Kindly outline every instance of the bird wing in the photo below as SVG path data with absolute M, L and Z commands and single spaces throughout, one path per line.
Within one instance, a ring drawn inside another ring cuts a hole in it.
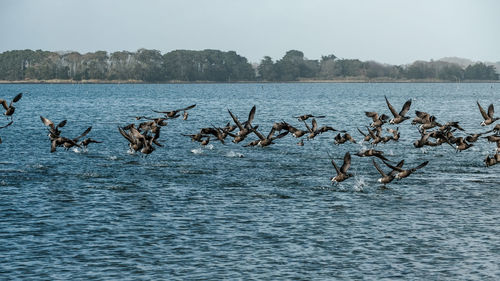
M 379 166 L 373 158 L 372 161 L 375 167 L 380 174 L 384 177 L 386 177 L 387 176 Z
M 192 104 L 194 105 L 191 105 L 185 108 L 177 110 L 180 111 L 185 111 L 193 108 L 197 105 L 196 104 Z
M 379 113 L 373 112 L 365 112 L 365 115 L 368 117 L 370 117 L 374 120 L 372 121 L 377 121 L 379 117 L 378 114 Z
M 9 123 L 4 126 L 0 127 L 0 129 L 6 128 L 6 127 L 10 126 L 13 122 L 14 121 L 10 121 Z
M 385 161 L 383 161 L 384 164 L 390 168 L 396 171 L 400 172 L 404 171 L 401 167 L 400 168 L 398 163 L 398 166 L 394 166 L 390 164 Z M 402 167 L 402 164 L 401 165 Z
M 54 125 L 52 121 L 42 116 L 40 116 L 41 121 L 42 121 L 45 126 L 49 126 L 50 128 L 54 129 Z
M 243 126 L 235 115 L 228 109 L 228 111 L 233 120 L 237 126 L 238 126 L 239 130 L 243 130 L 244 128 Z
M 404 104 L 402 109 L 399 114 L 401 116 L 407 115 L 405 114 L 409 111 L 411 104 L 411 99 L 407 101 Z
M 386 103 L 389 109 L 393 115 L 394 117 L 398 117 L 399 115 L 392 105 L 391 105 L 386 96 L 384 96 L 386 101 Z
M 57 128 L 61 128 L 65 126 L 67 122 L 67 120 L 64 120 L 60 122 L 56 127 Z
M 491 118 L 493 118 L 494 112 L 494 108 L 493 104 L 490 104 L 488 108 L 488 116 Z
M 2 99 L 0 99 L 0 103 L 1 103 L 5 110 L 8 110 L 9 106 L 8 106 L 6 101 Z
M 485 120 L 489 119 L 489 117 L 485 110 L 482 108 L 478 101 L 477 100 L 477 104 L 479 108 L 480 112 L 482 116 Z
M 341 171 L 340 170 L 332 158 L 331 161 L 331 162 L 335 169 L 337 174 L 341 174 Z
M 404 159 L 400 161 L 396 166 L 398 168 L 402 169 L 402 167 L 404 164 Z M 398 171 L 393 169 L 390 173 L 390 175 L 393 175 L 397 173 Z
M 367 136 L 368 135 L 363 132 L 358 128 L 357 129 L 363 136 Z
M 16 95 L 12 101 L 11 104 L 12 106 L 12 103 L 18 102 L 22 97 L 22 93 L 20 93 Z
M 256 106 L 254 105 L 251 110 L 250 110 L 248 119 L 246 123 L 248 127 L 251 127 L 251 122 L 253 121 L 255 114 L 256 110 Z
M 412 172 L 413 172 L 424 167 L 428 164 L 429 161 L 426 161 L 422 163 L 416 167 L 415 167 L 409 170 Z
M 416 110 L 415 112 L 417 116 L 418 117 L 422 119 L 427 118 L 425 117 L 429 116 L 429 114 L 425 112 L 418 111 Z
M 313 118 L 312 121 L 312 132 L 316 132 L 318 128 L 317 122 L 316 119 Z
M 251 130 L 260 138 L 258 139 L 264 140 L 267 138 L 263 136 L 262 133 L 261 134 L 258 130 L 254 129 L 255 130 Z
M 76 142 L 81 138 L 88 134 L 91 131 L 92 127 L 91 125 L 90 127 L 89 127 L 79 136 L 73 139 L 74 142 Z
M 351 156 L 349 152 L 345 152 L 347 153 L 344 156 L 344 162 L 342 166 L 341 167 L 341 171 L 345 174 L 349 168 L 351 164 Z
M 135 140 L 126 132 L 121 128 L 119 126 L 118 129 L 121 135 L 125 138 L 131 143 L 135 143 Z

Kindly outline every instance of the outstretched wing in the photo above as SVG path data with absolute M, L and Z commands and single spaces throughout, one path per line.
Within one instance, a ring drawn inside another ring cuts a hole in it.
M 13 122 L 14 121 L 10 121 L 9 123 L 4 126 L 0 127 L 0 129 L 6 128 L 6 127 L 10 126 Z
M 390 164 L 385 161 L 383 161 L 384 164 L 390 168 L 396 171 L 400 172 L 405 171 L 401 168 L 403 164 L 401 164 L 401 161 L 398 165 L 398 166 L 394 166 Z M 401 167 L 399 167 L 399 165 L 400 163 L 401 165 Z
M 405 114 L 409 111 L 411 104 L 411 99 L 407 101 L 404 104 L 402 109 L 399 114 L 401 116 L 407 115 Z
M 482 116 L 485 120 L 489 119 L 489 117 L 485 110 L 482 108 L 478 101 L 477 100 L 477 104 L 479 108 L 480 112 Z
M 74 142 L 76 142 L 81 138 L 88 134 L 91 131 L 92 127 L 91 125 L 90 127 L 89 127 L 79 136 L 73 139 Z
M 349 152 L 345 152 L 347 153 L 344 156 L 344 162 L 340 170 L 345 174 L 349 168 L 351 164 L 351 156 Z
M 249 116 L 247 122 L 247 126 L 251 126 L 251 122 L 253 121 L 255 114 L 256 110 L 256 106 L 254 105 L 251 110 L 250 109 Z
M 239 130 L 243 130 L 244 128 L 240 122 L 235 115 L 233 115 L 231 111 L 228 108 L 228 111 L 233 120 L 237 126 L 238 126 Z
M 490 104 L 488 108 L 488 116 L 491 118 L 493 118 L 494 112 L 494 108 L 493 104 Z
M 185 111 L 193 108 L 197 105 L 196 104 L 192 104 L 194 105 L 191 105 L 185 108 L 177 110 L 180 111 Z
M 22 93 L 20 93 L 16 95 L 12 101 L 11 104 L 19 101 L 22 97 Z
M 426 161 L 422 163 L 416 167 L 411 169 L 411 172 L 413 172 L 424 167 L 428 164 L 429 161 Z
M 393 115 L 394 117 L 398 117 L 399 114 L 397 112 L 392 105 L 391 105 L 386 96 L 384 96 L 386 101 L 386 103 L 389 109 Z
M 331 161 L 331 162 L 335 169 L 337 174 L 341 174 L 341 171 L 340 170 L 332 158 Z
M 379 166 L 373 158 L 372 161 L 374 165 L 377 170 L 382 176 L 382 177 L 386 177 L 387 176 Z

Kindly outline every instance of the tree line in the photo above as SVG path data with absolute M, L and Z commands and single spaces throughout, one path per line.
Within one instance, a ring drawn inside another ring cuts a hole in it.
M 30 49 L 7 51 L 0 54 L 0 80 L 12 81 L 27 80 L 69 80 L 76 81 L 87 80 L 157 82 L 166 82 L 179 81 L 183 82 L 204 81 L 221 82 L 244 81 L 297 81 L 305 79 L 318 80 L 358 79 L 365 80 L 433 80 L 446 81 L 479 80 L 500 80 L 494 66 L 478 63 L 463 68 L 458 64 L 441 61 L 417 61 L 407 65 L 393 65 L 383 64 L 373 61 L 361 61 L 357 59 L 342 59 L 332 55 L 322 56 L 320 60 L 312 60 L 305 58 L 303 52 L 296 50 L 290 50 L 280 59 L 273 61 L 271 57 L 265 56 L 258 65 L 252 66 L 246 58 L 233 51 L 207 50 L 196 51 L 192 50 L 177 50 L 162 54 L 157 50 L 140 49 L 136 52 L 120 51 L 111 53 L 100 51 L 81 54 L 77 52 L 54 52 Z

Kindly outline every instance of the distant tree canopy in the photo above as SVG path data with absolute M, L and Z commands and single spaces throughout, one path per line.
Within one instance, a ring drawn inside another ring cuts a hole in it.
M 477 63 L 464 68 L 457 64 L 441 61 L 416 61 L 412 64 L 399 66 L 383 64 L 372 61 L 363 62 L 357 59 L 340 59 L 333 54 L 322 56 L 320 61 L 307 59 L 301 51 L 293 50 L 287 51 L 282 58 L 275 61 L 266 55 L 254 69 L 247 59 L 233 51 L 205 50 L 200 51 L 186 50 L 177 50 L 162 54 L 157 50 L 140 49 L 135 52 L 121 51 L 110 53 L 104 51 L 82 54 L 75 52 L 54 52 L 38 50 L 19 50 L 7 51 L 0 54 L 0 80 L 14 81 L 19 80 L 49 80 L 54 79 L 78 81 L 83 80 L 133 80 L 147 82 L 189 81 L 207 81 L 220 82 L 243 81 L 297 81 L 301 79 L 344 79 L 348 78 L 365 79 L 387 79 L 394 80 L 403 79 L 416 80 L 421 79 L 450 81 L 473 80 L 499 80 L 499 76 L 494 67 L 483 63 Z

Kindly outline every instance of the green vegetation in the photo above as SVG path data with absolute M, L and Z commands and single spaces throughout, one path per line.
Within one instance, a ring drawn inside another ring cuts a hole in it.
M 177 50 L 162 54 L 157 50 L 140 49 L 136 52 L 121 51 L 108 54 L 104 51 L 82 54 L 75 52 L 60 53 L 38 50 L 21 50 L 7 51 L 0 54 L 0 80 L 8 81 L 41 80 L 56 80 L 79 81 L 84 80 L 158 82 L 181 81 L 191 82 L 196 81 L 226 82 L 237 81 L 283 81 L 316 80 L 342 80 L 346 79 L 392 81 L 410 80 L 455 81 L 499 80 L 499 76 L 494 67 L 483 63 L 472 64 L 464 68 L 457 64 L 443 61 L 417 61 L 411 64 L 398 66 L 369 61 L 364 62 L 357 59 L 340 59 L 333 55 L 324 56 L 319 60 L 308 60 L 299 50 L 290 50 L 280 59 L 274 62 L 269 56 L 265 56 L 255 69 L 246 59 L 233 51 L 205 50 L 200 51 L 184 50 Z

